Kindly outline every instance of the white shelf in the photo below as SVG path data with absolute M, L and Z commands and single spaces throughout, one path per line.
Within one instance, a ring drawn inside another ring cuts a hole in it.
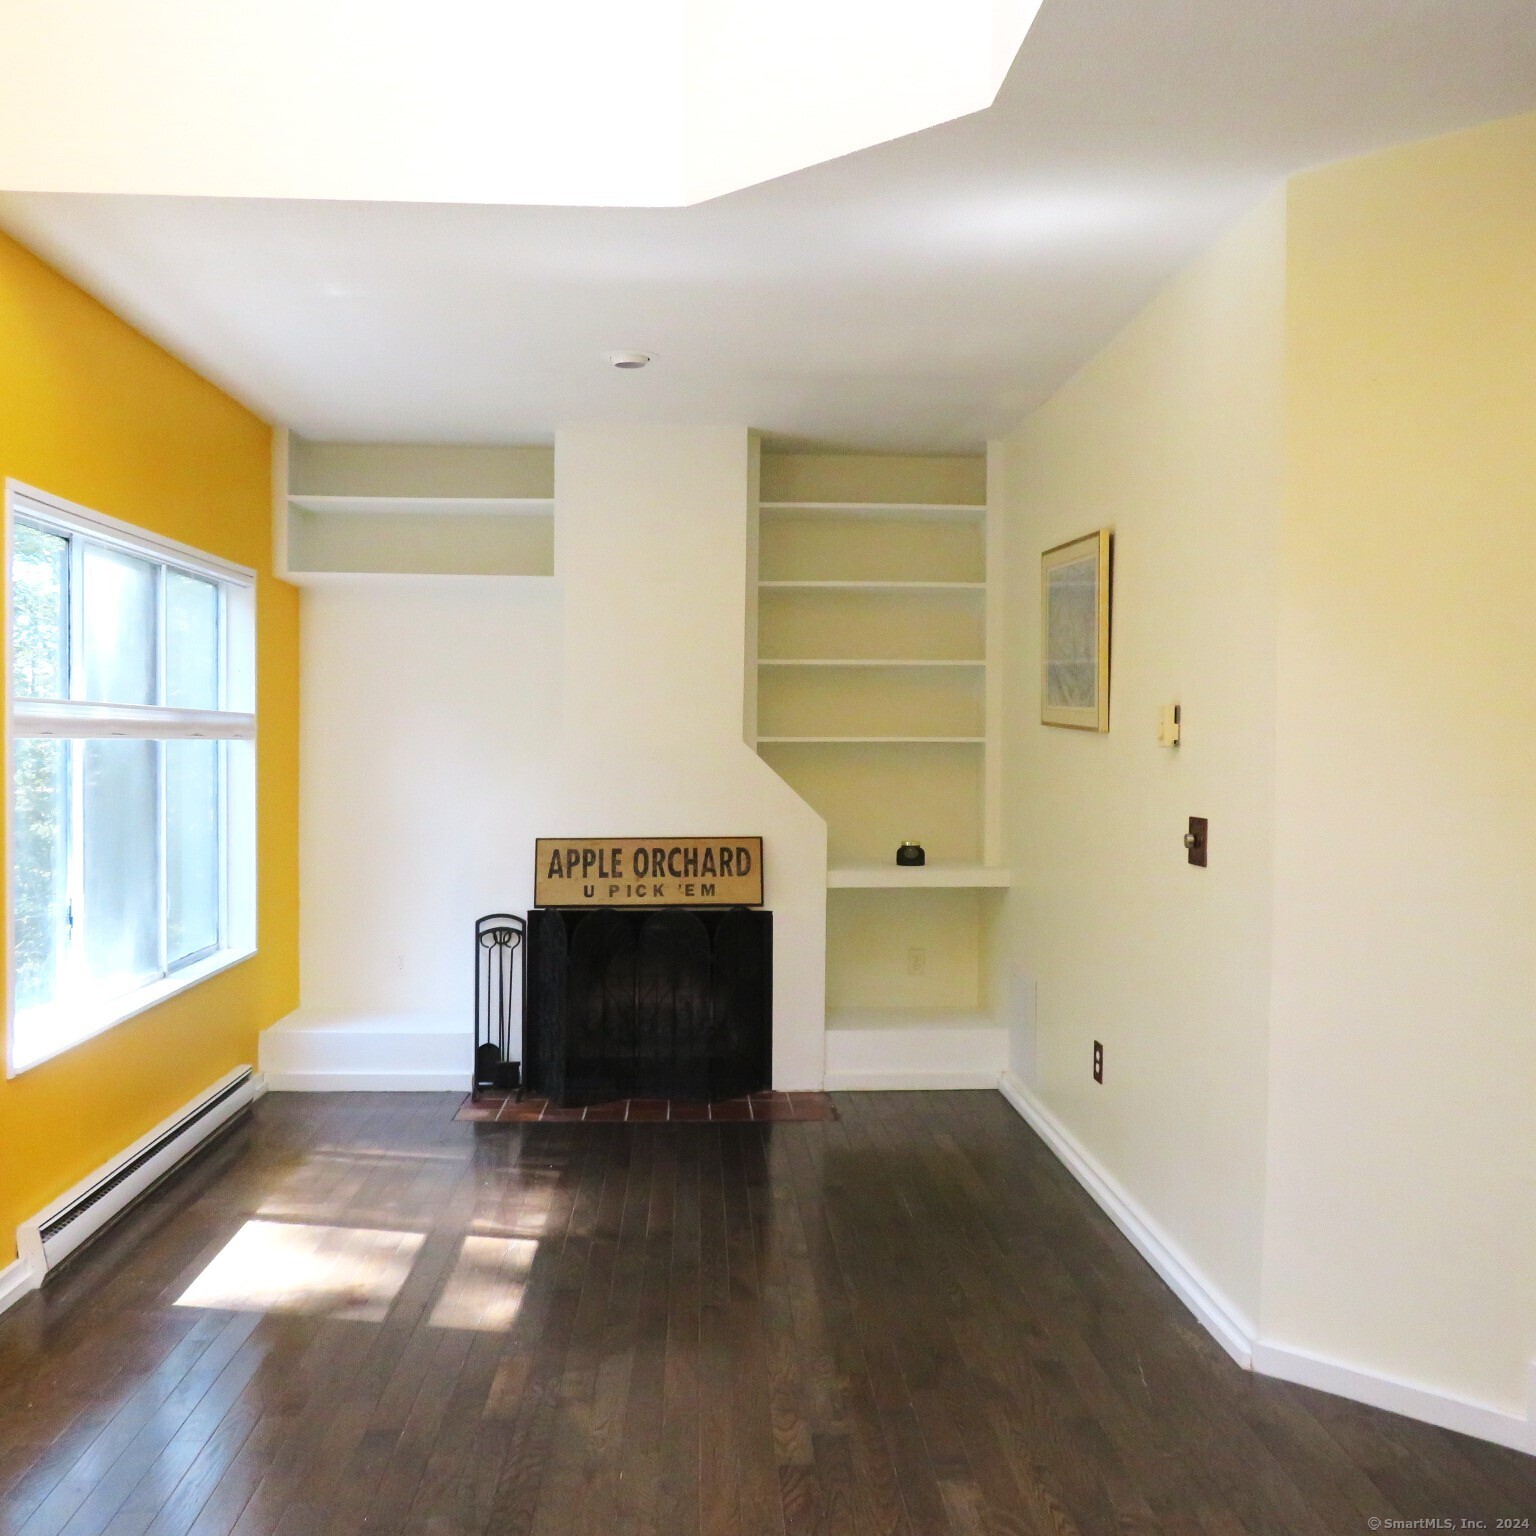
M 842 745 L 895 744 L 911 745 L 918 744 L 953 744 L 976 745 L 984 744 L 985 738 L 974 736 L 758 736 L 758 745 L 789 744 L 838 744 Z
M 955 667 L 985 668 L 985 660 L 955 659 L 880 659 L 770 658 L 759 658 L 758 665 L 762 667 Z
M 1011 870 L 1005 867 L 974 864 L 934 864 L 912 867 L 892 864 L 829 867 L 827 884 L 830 889 L 923 889 L 946 888 L 1005 888 L 1011 885 Z
M 398 570 L 371 568 L 361 564 L 355 569 L 313 569 L 301 566 L 290 570 L 284 579 L 297 586 L 367 586 L 382 583 L 407 584 L 462 583 L 468 580 L 496 583 L 503 586 L 553 584 L 553 574 L 498 570 Z
M 758 583 L 760 589 L 787 590 L 922 592 L 985 592 L 985 582 L 945 581 L 819 580 L 763 580 Z
M 292 507 L 315 514 L 416 515 L 479 515 L 548 516 L 553 514 L 553 498 L 481 496 L 438 497 L 410 496 L 313 495 L 293 494 L 288 498 Z
M 765 513 L 789 513 L 822 517 L 911 518 L 980 520 L 986 517 L 986 506 L 982 504 L 947 504 L 823 502 L 819 501 L 765 501 L 760 503 L 760 510 Z

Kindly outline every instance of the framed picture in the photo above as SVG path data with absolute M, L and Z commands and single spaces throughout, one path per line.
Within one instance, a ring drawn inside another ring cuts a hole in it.
M 1044 724 L 1102 732 L 1109 730 L 1111 532 L 1103 529 L 1046 551 L 1042 556 L 1042 594 L 1041 720 Z

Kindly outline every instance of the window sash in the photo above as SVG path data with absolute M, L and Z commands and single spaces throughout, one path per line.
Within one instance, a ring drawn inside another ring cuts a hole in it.
M 66 537 L 78 536 L 190 576 L 215 583 L 221 595 L 219 622 L 220 713 L 234 717 L 226 739 L 244 739 L 253 726 L 255 703 L 255 571 L 54 496 L 10 479 L 7 488 L 7 560 L 10 554 L 10 529 L 18 520 Z M 14 715 L 19 703 L 85 704 L 85 700 L 17 701 L 9 661 L 10 634 L 7 630 L 6 687 Z M 93 708 L 125 711 L 122 719 L 129 720 L 140 710 L 167 706 L 122 706 L 94 704 Z M 72 653 L 81 640 L 76 624 L 68 620 Z M 167 719 L 173 734 L 195 734 Z M 164 651 L 162 622 L 160 669 L 163 683 Z M 78 557 L 72 550 L 70 567 L 78 567 Z M 71 587 L 78 578 L 78 569 L 71 569 Z M 79 675 L 71 657 L 71 677 Z M 205 711 L 184 711 L 184 715 L 213 713 Z
M 253 587 L 256 573 L 250 568 L 214 556 L 15 481 L 7 481 L 11 516 L 65 533 L 78 533 L 141 559 L 151 559 L 191 575 L 236 586 Z
M 10 657 L 10 612 L 6 614 L 5 681 L 10 706 L 3 721 L 13 738 L 50 738 L 81 742 L 109 739 L 218 742 L 218 904 L 216 941 L 194 952 L 171 958 L 166 794 L 168 747 L 156 751 L 159 973 L 143 985 L 91 1005 L 86 1016 L 69 1007 L 45 1042 L 30 1025 L 24 1050 L 20 1016 L 13 1012 L 8 1070 L 12 1075 L 62 1051 L 255 952 L 255 845 L 254 752 L 255 726 L 255 572 L 7 481 L 7 561 L 13 528 L 25 523 L 70 540 L 63 620 L 68 642 L 67 687 L 75 695 L 83 690 L 84 654 L 80 641 L 86 594 L 79 578 L 86 541 L 111 548 L 155 566 L 156 697 L 167 697 L 167 570 L 212 583 L 218 598 L 216 641 L 217 709 L 187 709 L 167 705 L 109 704 L 77 698 L 17 699 Z M 82 747 L 72 750 L 71 791 L 63 829 L 69 897 L 73 905 L 83 892 L 79 875 Z M 44 1016 L 69 1001 L 62 997 L 26 1012 Z M 16 785 L 7 785 L 6 821 L 14 815 Z M 8 944 L 8 965 L 16 967 L 14 933 Z M 72 949 L 80 935 L 64 938 Z
M 143 705 L 113 705 L 71 700 L 16 700 L 11 708 L 15 734 L 22 737 L 60 737 L 80 740 L 97 738 L 255 740 L 255 715 L 246 712 L 193 710 Z

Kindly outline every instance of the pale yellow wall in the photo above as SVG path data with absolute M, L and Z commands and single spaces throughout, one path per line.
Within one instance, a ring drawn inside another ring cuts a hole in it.
M 981 583 L 986 579 L 984 527 L 980 517 L 925 519 L 917 515 L 798 515 L 792 512 L 771 512 L 762 519 L 759 559 L 762 580 L 953 581 Z M 876 487 L 888 491 L 895 488 L 877 480 Z
M 1273 1055 L 1263 1330 L 1274 1340 L 1477 1400 L 1523 1409 L 1526 1364 L 1536 1353 L 1536 460 L 1536 115 L 1300 176 L 1290 188 L 1288 329 L 1289 481 L 1282 559 Z
M 554 462 L 553 447 L 446 444 L 331 443 L 304 439 L 294 435 L 289 438 L 289 488 L 295 495 L 316 496 L 458 498 L 500 497 L 517 498 L 550 498 L 554 491 Z
M 335 512 L 313 513 L 298 509 L 289 515 L 290 572 L 352 572 L 463 575 L 547 575 L 552 573 L 554 537 L 553 515 L 435 512 L 419 515 Z
M 986 501 L 985 463 L 978 456 L 879 455 L 766 451 L 762 452 L 760 494 L 764 502 L 873 502 L 981 505 Z
M 1277 194 L 1189 269 L 1006 442 L 1009 559 L 1004 810 L 1008 858 L 1016 876 L 999 924 L 1007 975 L 996 991 L 1013 1006 L 1037 985 L 1035 1040 L 1017 1039 L 1013 1066 L 1024 1073 L 1034 1057 L 1037 1093 L 1241 1318 L 1257 1314 L 1264 1167 L 1267 974 L 1270 934 L 1276 547 L 1280 511 L 1284 208 Z M 1105 525 L 1115 530 L 1112 730 L 1103 736 L 1039 724 L 1039 569 L 1042 550 Z M 1189 868 L 1180 838 L 1191 813 L 1211 819 L 1210 868 Z M 1156 745 L 1159 706 L 1177 700 L 1185 709 L 1186 741 L 1175 753 Z M 1092 1040 L 1105 1044 L 1105 1084 L 1091 1081 Z
M 765 668 L 759 681 L 758 723 L 763 736 L 890 736 L 919 735 L 981 737 L 985 731 L 984 674 L 981 668 L 783 668 Z
M 880 1022 L 891 1027 L 948 1013 L 974 1014 L 981 1006 L 983 904 L 994 895 L 971 890 L 838 889 L 829 893 L 827 913 L 828 1012 L 834 1027 L 846 1027 L 848 1013 L 881 1009 Z
M 1019 1026 L 1016 1059 L 1050 1109 L 1265 1345 L 1520 1415 L 1536 1343 L 1536 670 L 1536 115 L 1317 171 L 1298 179 L 1192 266 L 1010 439 L 1009 847 L 1016 880 L 1001 921 L 1007 1007 L 1038 993 L 1034 1039 Z M 1102 523 L 1116 529 L 1113 729 L 1103 738 L 1037 726 L 1039 551 Z M 1211 817 L 1211 867 L 1184 867 L 1177 840 L 1189 813 Z M 1181 701 L 1186 739 L 1175 754 L 1153 744 L 1157 706 Z M 1106 1085 L 1090 1083 L 1091 1039 L 1107 1045 Z
M 258 590 L 259 955 L 14 1080 L 0 1079 L 0 1268 L 10 1259 L 15 1226 L 236 1064 L 256 1061 L 256 1033 L 294 1006 L 297 987 L 297 591 L 270 578 L 270 428 L 17 246 L 0 236 L 0 473 L 260 571 Z
M 919 746 L 874 744 L 764 744 L 760 747 L 762 758 L 827 824 L 828 857 L 833 865 L 886 864 L 903 840 L 921 841 L 932 863 L 978 863 L 982 857 L 982 749 L 971 744 L 923 744 Z
M 759 636 L 760 657 L 794 659 L 824 657 L 878 660 L 980 660 L 985 656 L 984 613 L 979 594 L 970 591 L 914 593 L 832 592 L 764 589 L 760 601 Z

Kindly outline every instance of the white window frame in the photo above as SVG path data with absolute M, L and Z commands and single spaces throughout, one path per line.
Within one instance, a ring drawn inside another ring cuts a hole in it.
M 5 962 L 7 966 L 6 1073 L 17 1076 L 257 953 L 256 760 L 256 572 L 8 478 L 5 484 L 3 651 L 5 690 L 3 770 L 6 867 Z M 137 989 L 90 1008 L 72 1008 L 68 1023 L 44 1049 L 19 1050 L 15 1001 L 14 742 L 16 735 L 70 739 L 123 738 L 158 740 L 213 739 L 226 743 L 222 837 L 224 861 L 220 946 Z M 221 710 L 211 711 L 158 706 L 110 705 L 73 700 L 19 701 L 14 697 L 12 579 L 16 518 L 94 541 L 220 585 Z

